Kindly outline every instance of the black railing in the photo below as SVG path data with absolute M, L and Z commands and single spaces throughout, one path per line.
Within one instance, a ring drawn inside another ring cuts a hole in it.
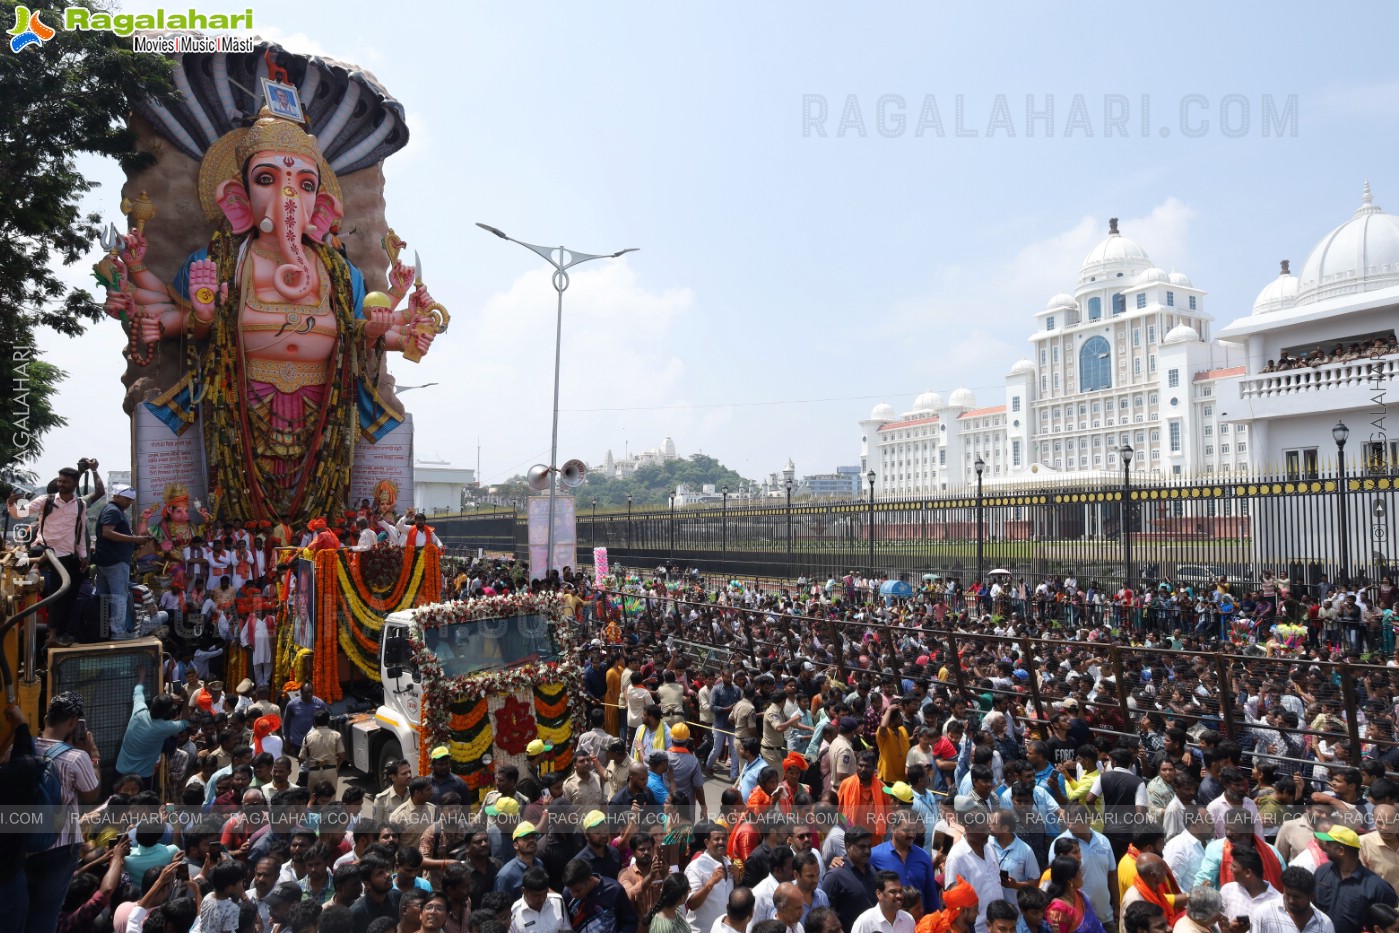
M 923 498 L 823 503 L 744 503 L 671 510 L 663 506 L 595 514 L 580 508 L 577 519 L 578 564 L 591 564 L 593 547 L 606 546 L 612 561 L 639 568 L 674 563 L 727 575 L 826 578 L 854 571 L 918 582 L 925 573 L 969 581 L 975 577 L 978 534 L 983 545 L 986 571 L 1003 570 L 1026 580 L 1074 574 L 1082 585 L 1095 582 L 1113 591 L 1123 585 L 1127 554 L 1121 532 L 1123 494 L 1129 496 L 1133 586 L 1165 579 L 1199 585 L 1220 574 L 1234 580 L 1256 580 L 1266 570 L 1300 588 L 1345 578 L 1377 582 L 1392 572 L 1396 478 L 1392 473 L 1355 475 L 1354 468 L 1344 482 L 1333 473 L 1310 477 L 1225 475 L 1151 483 L 1046 486 L 990 490 L 981 498 L 985 518 L 978 523 L 976 493 Z M 525 556 L 526 520 L 523 512 L 441 518 L 434 523 L 445 543 L 456 548 Z M 1349 517 L 1349 534 L 1341 537 L 1342 508 Z M 875 567 L 868 566 L 872 538 Z

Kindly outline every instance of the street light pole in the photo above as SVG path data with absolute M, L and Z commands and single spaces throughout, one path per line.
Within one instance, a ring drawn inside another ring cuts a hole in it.
M 791 504 L 795 475 L 795 469 L 793 461 L 789 458 L 786 466 L 783 471 L 786 493 L 786 516 L 787 560 L 789 578 L 795 578 L 793 563 L 793 537 Z
M 978 455 L 973 465 L 975 471 L 977 484 L 976 513 L 977 534 L 976 563 L 976 578 L 979 585 L 984 579 L 984 514 L 983 491 L 983 475 L 985 464 L 982 458 Z
M 1338 421 L 1332 432 L 1338 451 L 1338 495 L 1340 546 L 1340 573 L 1337 579 L 1338 583 L 1349 583 L 1349 552 L 1347 482 L 1345 452 L 1345 447 L 1350 431 L 1343 421 Z
M 875 495 L 876 472 L 871 469 L 867 474 L 869 489 L 868 549 L 869 553 L 869 575 L 873 579 L 875 559 L 874 547 Z
M 672 493 L 669 498 L 670 512 L 670 532 L 669 537 L 670 539 L 669 548 L 672 552 L 671 557 L 673 560 L 675 548 L 675 495 Z
M 626 545 L 629 550 L 632 545 L 632 502 L 633 498 L 632 494 L 628 494 L 627 499 L 627 524 Z
M 549 497 L 546 562 L 543 575 L 547 578 L 554 564 L 554 521 L 557 492 L 557 451 L 561 360 L 562 302 L 564 291 L 568 288 L 570 279 L 568 270 L 574 266 L 590 260 L 619 257 L 637 248 L 628 248 L 609 254 L 586 254 L 569 250 L 562 246 L 555 248 L 528 243 L 512 238 L 497 228 L 478 222 L 477 226 L 500 238 L 517 244 L 537 254 L 554 268 L 552 284 L 557 293 L 556 338 L 550 462 L 549 467 Z
M 721 534 L 721 553 L 726 561 L 727 553 L 727 500 L 729 493 L 729 487 L 726 485 L 721 488 L 723 496 Z
M 596 522 L 596 510 L 598 501 L 596 497 L 591 500 L 592 510 L 591 532 L 590 535 L 592 545 L 595 549 L 597 547 Z
M 1121 448 L 1120 453 L 1123 464 L 1123 482 L 1120 525 L 1123 542 L 1124 564 L 1124 589 L 1132 589 L 1132 556 L 1131 529 L 1130 525 L 1132 511 L 1130 501 L 1130 466 L 1134 453 L 1133 448 L 1128 444 Z

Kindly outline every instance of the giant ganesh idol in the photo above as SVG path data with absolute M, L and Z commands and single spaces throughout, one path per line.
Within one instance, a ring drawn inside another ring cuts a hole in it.
M 400 107 L 360 72 L 265 46 L 259 56 L 184 56 L 176 62 L 176 83 L 185 93 L 185 109 L 147 104 L 140 112 L 163 140 L 151 147 L 172 175 L 185 163 L 166 144 L 199 161 L 195 189 L 204 220 L 215 228 L 202 247 L 170 233 L 190 212 L 178 180 L 167 187 L 167 200 L 130 199 L 137 183 L 158 185 L 159 177 L 134 178 L 126 191 L 136 228 L 110 238 L 111 253 L 97 273 L 108 289 L 106 311 L 124 322 L 129 336 L 128 407 L 143 406 L 177 438 L 197 425 L 198 451 L 188 457 L 205 479 L 211 514 L 220 521 L 272 521 L 303 528 L 313 517 L 342 514 L 350 500 L 355 444 L 378 442 L 404 422 L 383 363 L 386 353 L 399 353 L 416 362 L 446 325 L 446 313 L 398 256 L 403 244 L 379 217 L 345 217 L 345 197 L 335 164 L 368 178 L 370 211 L 382 211 L 380 160 L 407 140 Z M 165 274 L 158 274 L 155 253 L 163 253 Z M 379 291 L 366 282 L 366 273 L 383 283 Z M 134 456 L 140 475 L 143 451 Z

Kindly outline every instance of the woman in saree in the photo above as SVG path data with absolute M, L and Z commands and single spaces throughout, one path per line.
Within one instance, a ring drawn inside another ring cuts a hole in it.
M 1106 933 L 1087 898 L 1081 892 L 1083 880 L 1081 861 L 1070 857 L 1060 856 L 1051 863 L 1050 878 L 1045 890 L 1051 901 L 1044 916 L 1053 933 Z

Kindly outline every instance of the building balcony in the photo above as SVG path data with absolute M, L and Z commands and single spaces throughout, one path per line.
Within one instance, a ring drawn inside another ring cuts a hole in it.
M 1384 388 L 1399 375 L 1399 354 L 1374 359 L 1362 359 L 1260 374 L 1239 380 L 1239 397 L 1250 404 L 1251 416 L 1257 418 L 1269 418 L 1308 413 L 1350 410 L 1367 406 L 1375 390 Z

